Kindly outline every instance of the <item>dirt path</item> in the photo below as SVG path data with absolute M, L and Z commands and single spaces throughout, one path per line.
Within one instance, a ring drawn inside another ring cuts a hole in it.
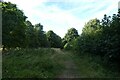
M 78 69 L 76 65 L 72 59 L 72 57 L 68 52 L 64 52 L 59 49 L 54 49 L 56 52 L 57 53 L 61 54 L 63 57 L 59 58 L 65 60 L 63 62 L 63 66 L 64 64 L 65 68 L 62 72 L 63 73 L 61 73 L 56 77 L 59 78 L 80 78 L 80 74 L 78 73 Z
M 78 71 L 77 67 L 76 66 L 72 60 L 66 60 L 64 63 L 65 67 L 65 71 L 64 69 L 63 73 L 62 73 L 57 77 L 60 78 L 79 78 L 80 76 L 77 71 Z

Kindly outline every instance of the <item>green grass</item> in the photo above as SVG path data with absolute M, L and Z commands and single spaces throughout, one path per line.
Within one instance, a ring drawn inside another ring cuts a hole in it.
M 99 56 L 94 56 L 87 54 L 78 54 L 80 55 L 76 54 L 70 53 L 72 57 L 72 58 L 78 67 L 79 69 L 79 74 L 81 74 L 81 77 L 86 78 L 114 78 L 119 77 L 120 73 L 116 71 L 113 71 L 109 69 L 105 68 L 106 67 L 101 64 L 102 62 Z
M 65 70 L 65 66 L 64 61 L 68 60 L 72 60 L 76 65 L 78 69 L 78 73 L 79 73 L 81 78 L 107 78 L 119 77 L 119 73 L 105 68 L 101 63 L 102 62 L 100 58 L 101 57 L 96 56 L 92 56 L 88 54 L 78 54 L 67 51 L 61 51 L 59 50 L 57 51 L 53 49 L 45 48 L 41 48 L 37 49 L 12 49 L 5 53 L 3 53 L 2 62 L 3 60 L 2 69 L 2 77 L 5 78 L 56 78 Z
M 19 49 L 21 50 L 17 49 L 13 49 L 8 52 L 3 54 L 3 66 L 2 68 L 3 72 L 2 74 L 3 78 L 35 78 L 33 77 L 38 78 L 52 78 L 56 76 L 61 70 L 62 69 L 62 65 L 61 64 L 56 61 L 58 61 L 57 58 L 51 58 L 56 55 L 55 51 L 51 49 L 47 49 L 47 48 L 45 49 Z

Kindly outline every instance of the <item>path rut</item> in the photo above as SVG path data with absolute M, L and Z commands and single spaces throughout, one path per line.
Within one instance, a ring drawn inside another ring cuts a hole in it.
M 64 52 L 59 49 L 53 49 L 58 52 L 57 53 L 61 54 L 65 56 L 67 57 L 64 57 L 60 58 L 65 60 L 64 61 L 63 63 L 65 67 L 65 68 L 62 73 L 61 73 L 56 77 L 59 78 L 80 78 L 80 74 L 77 72 L 79 71 L 76 65 L 72 59 L 72 57 L 68 52 Z M 67 58 L 65 59 L 63 58 Z

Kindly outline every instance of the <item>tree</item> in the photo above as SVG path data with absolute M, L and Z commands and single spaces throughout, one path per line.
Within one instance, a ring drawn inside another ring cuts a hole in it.
M 66 34 L 62 41 L 63 43 L 64 49 L 65 49 L 69 50 L 73 48 L 73 44 L 75 43 L 73 43 L 75 39 L 79 36 L 78 33 L 78 31 L 74 28 L 70 28 Z
M 35 40 L 34 45 L 36 47 L 48 47 L 49 45 L 45 32 L 43 30 L 43 24 L 42 26 L 39 22 L 38 24 L 35 24 L 34 29 L 34 35 L 36 36 L 32 37 L 35 39 L 34 42 Z
M 120 24 L 120 19 L 119 14 L 120 14 L 118 9 L 118 14 L 113 14 L 111 21 L 110 26 L 105 28 L 103 31 L 103 35 L 104 35 L 103 39 L 105 40 L 104 44 L 105 43 L 104 49 L 105 47 L 104 52 L 106 52 L 105 57 L 106 59 L 107 57 L 107 62 L 113 62 L 113 60 L 116 64 L 116 61 L 119 65 L 120 56 L 119 52 L 120 48 L 119 46 L 120 46 L 119 42 L 120 44 L 120 30 L 119 32 L 120 28 L 119 26 Z
M 81 41 L 77 41 L 80 42 L 78 44 L 80 45 L 78 45 L 81 51 L 82 50 L 83 52 L 87 52 L 94 53 L 98 54 L 99 48 L 99 44 L 100 38 L 99 37 L 101 34 L 102 28 L 101 30 L 100 19 L 99 21 L 96 17 L 96 19 L 89 20 L 85 25 L 82 31 L 82 33 L 79 39 Z
M 27 18 L 22 11 L 17 8 L 16 5 L 9 2 L 8 3 L 6 2 L 0 2 L 3 4 L 0 4 L 2 7 L 2 11 L 3 15 L 2 13 L 3 21 L 2 19 L 3 26 L 2 30 L 3 32 L 2 39 L 4 47 L 10 48 L 14 47 L 12 48 L 19 47 L 29 47 L 33 48 L 42 47 L 47 47 L 49 46 L 47 38 L 45 32 L 43 30 L 43 25 L 42 25 L 39 23 L 35 25 L 31 25 L 33 24 L 29 21 L 26 21 L 26 17 Z
M 93 55 L 97 56 L 95 55 L 100 56 L 101 56 L 101 58 L 105 64 L 109 65 L 109 66 L 114 64 L 118 69 L 118 67 L 120 63 L 119 60 L 120 62 L 120 53 L 119 55 L 120 47 L 120 30 L 119 32 L 120 28 L 120 13 L 118 10 L 118 14 L 113 14 L 113 16 L 112 17 L 105 15 L 103 19 L 101 21 L 97 19 L 93 19 L 87 22 L 87 24 L 85 24 L 84 29 L 83 27 L 82 34 L 81 33 L 80 37 L 78 37 L 74 43 L 75 43 L 74 46 L 74 50 L 78 52 L 86 54 L 85 53 L 95 54 Z M 68 45 L 67 49 L 69 47 Z
M 25 32 L 26 36 L 26 47 L 34 47 L 34 41 L 35 43 L 34 36 L 35 36 L 34 31 L 34 27 L 30 21 L 26 21 L 25 23 L 27 27 L 26 30 L 26 34 Z
M 61 48 L 62 46 L 62 42 L 61 37 L 56 34 L 51 30 L 49 30 L 46 35 L 47 35 L 47 38 L 49 42 L 51 47 L 57 48 Z
M 70 28 L 66 34 L 64 38 L 67 42 L 69 42 L 78 37 L 78 31 L 74 28 Z
M 8 3 L 6 2 L 2 2 L 2 5 L 1 4 L 0 6 L 2 6 L 2 41 L 4 42 L 2 42 L 5 48 L 6 46 L 7 48 L 14 47 L 23 47 L 25 46 L 24 41 L 25 43 L 25 31 L 26 27 L 25 23 L 24 23 L 27 17 L 25 16 L 23 12 L 16 7 L 16 5 L 9 2 Z

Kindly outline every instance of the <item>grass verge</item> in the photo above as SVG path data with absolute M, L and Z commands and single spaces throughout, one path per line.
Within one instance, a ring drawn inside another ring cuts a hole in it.
M 77 54 L 73 53 L 75 54 L 72 53 L 71 54 L 73 57 L 72 58 L 78 67 L 79 69 L 79 74 L 81 74 L 81 77 L 86 78 L 119 78 L 119 73 L 115 71 L 110 70 L 106 68 L 104 68 L 106 67 L 102 65 L 102 62 L 99 56 L 93 56 L 89 54 L 85 53 L 87 54 Z
M 55 77 L 62 68 L 62 65 L 61 64 L 57 62 L 56 58 L 51 59 L 53 55 L 54 56 L 56 54 L 54 50 L 45 48 L 46 49 L 42 48 L 44 49 L 12 49 L 6 53 L 3 54 L 3 59 L 2 57 L 3 61 L 2 74 L 3 78 L 51 78 Z

